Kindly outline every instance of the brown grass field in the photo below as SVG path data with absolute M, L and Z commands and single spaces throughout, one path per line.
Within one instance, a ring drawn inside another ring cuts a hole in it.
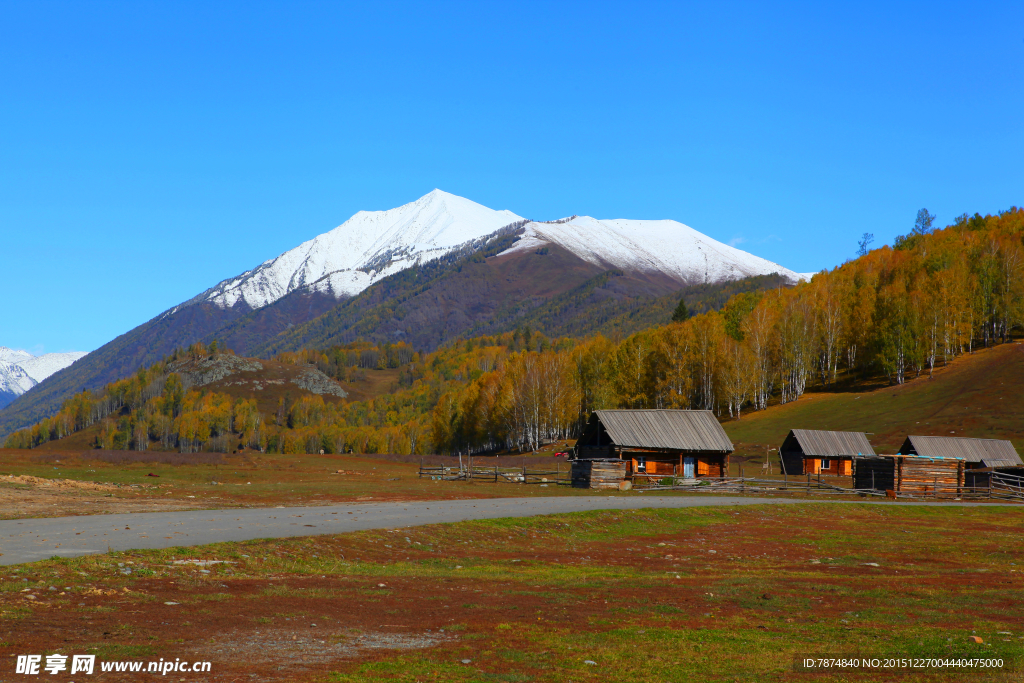
M 1024 645 L 1024 551 L 1019 542 L 1024 526 L 1019 510 L 1002 508 L 917 508 L 854 504 L 840 507 L 801 506 L 599 512 L 361 532 L 342 535 L 117 553 L 4 568 L 0 589 L 0 680 L 10 680 L 16 653 L 96 654 L 101 661 L 210 661 L 210 673 L 168 676 L 177 681 L 356 682 L 360 681 L 449 682 L 522 681 L 526 682 L 841 681 L 1020 681 Z M 982 658 L 1003 661 L 999 669 L 940 668 L 904 674 L 894 671 L 797 673 L 793 659 L 809 655 L 841 657 Z M 97 681 L 135 681 L 141 674 L 105 673 Z M 184 560 L 221 560 L 221 564 L 198 565 Z
M 550 486 L 436 481 L 418 477 L 419 460 L 406 455 L 404 463 L 389 456 L 238 454 L 194 454 L 85 451 L 53 451 L 0 449 L 0 518 L 13 518 L 203 508 L 318 505 L 345 502 L 513 497 L 525 495 L 590 495 L 594 492 L 550 484 Z M 516 467 L 526 464 L 529 469 L 567 470 L 568 463 L 545 452 L 534 455 L 474 458 L 474 464 Z M 97 459 L 104 456 L 121 456 L 144 461 L 114 463 Z M 432 455 L 426 459 L 432 463 L 446 462 L 458 467 L 458 459 Z M 184 460 L 188 465 L 145 461 L 147 459 Z

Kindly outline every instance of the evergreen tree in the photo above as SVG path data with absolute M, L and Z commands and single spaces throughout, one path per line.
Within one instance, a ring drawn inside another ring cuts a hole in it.
M 688 319 L 690 315 L 684 299 L 681 299 L 674 311 L 671 318 L 672 322 L 682 322 Z

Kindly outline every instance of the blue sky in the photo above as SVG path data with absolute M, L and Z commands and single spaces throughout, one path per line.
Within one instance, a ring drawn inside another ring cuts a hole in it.
M 343 222 L 358 209 L 390 209 L 438 188 L 539 220 L 581 213 L 601 218 L 671 218 L 801 272 L 833 266 L 852 256 L 861 233 L 873 232 L 879 245 L 910 229 L 918 209 L 927 206 L 944 226 L 960 213 L 995 212 L 1024 202 L 1024 4 L 1018 3 L 600 3 L 397 3 L 40 2 L 0 3 L 0 344 L 39 352 L 94 349 L 173 305 Z

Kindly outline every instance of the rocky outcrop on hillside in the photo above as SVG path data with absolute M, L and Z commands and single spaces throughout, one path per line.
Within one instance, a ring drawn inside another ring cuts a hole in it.
M 290 381 L 301 388 L 318 395 L 332 395 L 344 398 L 349 394 L 336 382 L 320 371 L 315 369 L 308 369 L 302 373 L 299 377 L 294 378 Z
M 191 387 L 199 387 L 214 383 L 236 373 L 259 371 L 263 369 L 263 365 L 256 360 L 244 358 L 229 354 L 219 354 L 212 357 L 197 359 L 185 359 L 171 362 L 168 367 L 170 371 L 180 374 L 185 384 Z

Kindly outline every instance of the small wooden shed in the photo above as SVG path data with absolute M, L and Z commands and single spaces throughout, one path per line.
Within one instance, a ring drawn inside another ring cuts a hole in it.
M 734 447 L 712 411 L 652 409 L 647 410 L 599 410 L 592 413 L 584 430 L 576 445 L 575 456 L 580 459 L 616 458 L 627 461 L 627 475 L 661 475 L 691 478 L 728 476 L 729 457 Z
M 618 459 L 593 459 L 589 460 L 574 460 L 571 465 L 571 484 L 573 488 L 608 489 L 621 489 L 625 480 L 626 462 Z
M 854 458 L 875 456 L 875 453 L 865 434 L 861 432 L 849 432 L 793 429 L 779 448 L 780 465 L 784 474 L 791 475 L 802 475 L 807 474 L 833 476 L 852 476 Z
M 857 459 L 853 476 L 854 488 L 890 491 L 895 493 L 935 495 L 949 497 L 957 497 L 961 495 L 965 477 L 965 462 L 962 458 L 950 457 L 932 457 L 905 455 L 883 455 Z

